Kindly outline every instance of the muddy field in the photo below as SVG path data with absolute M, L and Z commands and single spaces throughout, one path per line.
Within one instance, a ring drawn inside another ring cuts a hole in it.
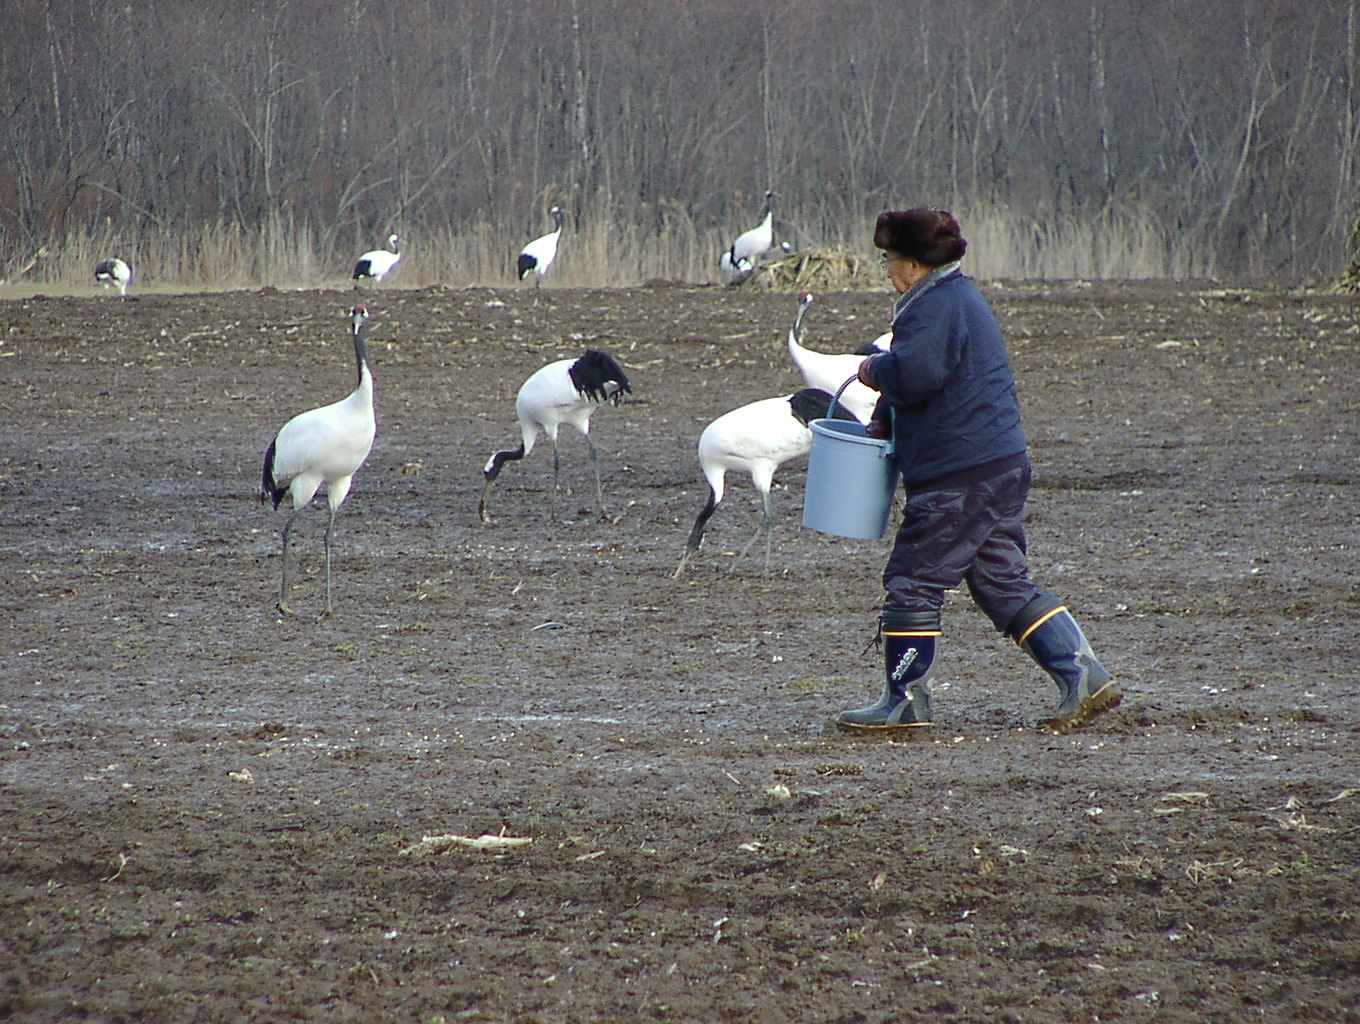
M 802 463 L 777 476 L 774 560 L 735 557 L 758 520 L 755 491 L 737 478 L 685 576 L 671 578 L 705 493 L 693 448 L 702 425 L 726 409 L 799 386 L 783 347 L 796 296 L 701 288 L 367 291 L 380 437 L 337 522 L 335 615 L 321 620 L 323 501 L 298 520 L 296 618 L 276 613 L 282 513 L 256 502 L 262 451 L 285 419 L 353 387 L 344 291 L 1 301 L 0 609 L 0 1016 L 25 1021 L 1115 1021 L 1360 1021 L 1360 676 L 1353 661 L 1360 615 L 1360 329 L 1355 298 L 1197 286 L 1027 285 L 984 283 L 1010 340 L 1037 471 L 1028 523 L 1035 576 L 1067 599 L 1126 693 L 1123 705 L 1083 730 L 1059 736 L 1036 728 L 1057 690 L 958 594 L 947 605 L 933 731 L 908 743 L 837 734 L 831 718 L 878 695 L 878 657 L 870 647 L 888 542 L 843 541 L 800 528 Z M 493 524 L 476 516 L 483 461 L 517 441 L 512 397 L 529 371 L 587 347 L 605 348 L 629 369 L 633 400 L 595 415 L 608 517 L 598 517 L 584 443 L 562 435 L 563 495 L 554 501 L 550 447 L 506 468 L 492 495 Z M 848 351 L 880 333 L 891 304 L 886 292 L 817 295 L 805 341 L 825 351 Z

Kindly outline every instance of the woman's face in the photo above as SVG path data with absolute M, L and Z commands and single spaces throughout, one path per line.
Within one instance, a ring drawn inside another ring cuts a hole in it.
M 883 252 L 882 257 L 895 290 L 900 294 L 904 293 L 929 274 L 929 268 L 915 259 L 902 256 L 889 250 Z

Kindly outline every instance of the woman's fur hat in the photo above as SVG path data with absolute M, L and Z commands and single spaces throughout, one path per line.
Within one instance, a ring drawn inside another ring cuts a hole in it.
M 901 256 L 911 258 L 931 267 L 937 267 L 956 261 L 964 255 L 967 245 L 955 218 L 950 212 L 921 208 L 902 211 L 886 211 L 878 217 L 873 238 L 874 246 Z

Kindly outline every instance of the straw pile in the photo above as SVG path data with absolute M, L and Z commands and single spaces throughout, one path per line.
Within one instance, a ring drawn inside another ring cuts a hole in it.
M 765 291 L 807 290 L 817 292 L 841 290 L 876 289 L 884 286 L 884 277 L 875 256 L 839 244 L 795 252 L 777 260 L 763 263 L 734 286 Z
M 1350 235 L 1350 244 L 1351 254 L 1350 259 L 1341 279 L 1336 283 L 1335 290 L 1342 292 L 1360 291 L 1360 217 L 1357 218 L 1352 227 Z

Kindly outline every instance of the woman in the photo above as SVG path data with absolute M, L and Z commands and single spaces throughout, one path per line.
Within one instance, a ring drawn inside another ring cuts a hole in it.
M 873 234 L 897 293 L 891 350 L 863 360 L 858 379 L 881 394 L 869 429 L 872 436 L 892 436 L 906 491 L 904 517 L 884 573 L 885 599 L 879 625 L 886 667 L 882 699 L 870 707 L 840 713 L 836 724 L 854 732 L 926 727 L 932 723 L 930 683 L 941 626 L 940 612 L 946 592 L 965 582 L 977 606 L 1055 680 L 1061 693 L 1058 709 L 1041 722 L 1059 730 L 1080 725 L 1119 702 L 1120 693 L 1061 601 L 1029 580 L 1022 519 L 1032 475 L 1014 382 L 1001 333 L 988 304 L 958 266 L 967 246 L 956 219 L 947 212 L 920 208 L 881 214 Z

